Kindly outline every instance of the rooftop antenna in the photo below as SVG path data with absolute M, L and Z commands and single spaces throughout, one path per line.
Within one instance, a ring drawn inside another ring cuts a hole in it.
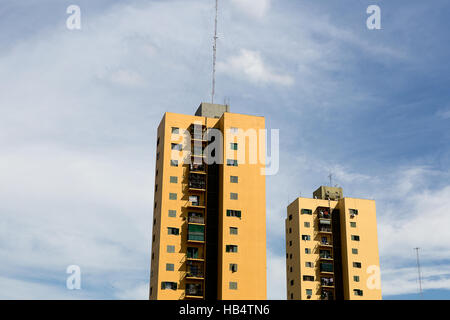
M 328 176 L 328 177 L 330 181 L 330 187 L 332 187 L 332 179 L 333 175 L 331 172 Z
M 217 42 L 217 38 L 218 40 L 217 33 L 218 11 L 218 0 L 215 0 L 215 24 L 214 35 L 213 54 L 213 62 L 212 81 L 212 86 L 211 101 L 212 105 L 214 103 L 215 89 L 215 80 L 216 66 L 216 62 Z
M 416 250 L 417 263 L 418 271 L 419 290 L 419 294 L 421 298 L 423 294 L 422 288 L 422 284 L 421 273 L 419 257 L 419 247 L 414 248 L 414 250 Z

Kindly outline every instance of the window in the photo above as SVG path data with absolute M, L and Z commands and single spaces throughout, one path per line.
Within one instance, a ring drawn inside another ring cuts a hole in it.
M 360 237 L 357 235 L 351 235 L 351 240 L 358 241 L 360 241 Z
M 291 260 L 293 256 L 292 254 L 289 255 L 290 257 Z
M 291 296 L 291 300 L 295 299 L 294 298 L 294 296 L 292 292 L 290 295 Z
M 238 161 L 233 159 L 227 159 L 227 166 L 238 166 Z
M 289 233 L 292 233 L 292 228 L 289 228 Z
M 354 248 L 352 248 L 352 254 L 358 254 L 358 249 Z
M 359 282 L 360 280 L 359 276 L 354 276 L 353 279 L 355 282 Z
M 159 160 L 160 153 L 158 151 L 157 153 L 156 160 Z
M 230 234 L 235 235 L 239 234 L 238 233 L 238 228 L 234 227 L 230 227 Z
M 327 263 L 329 262 L 325 263 L 325 262 L 320 264 L 320 271 L 325 272 L 333 272 L 333 263 Z
M 171 130 L 172 134 L 179 134 L 179 128 L 177 127 L 172 127 Z
M 168 216 L 171 217 L 176 217 L 176 210 L 168 210 Z
M 355 216 L 353 215 L 358 215 L 358 210 L 356 209 L 349 209 L 349 211 L 350 215 Z
M 174 253 L 175 251 L 175 246 L 173 245 L 167 245 L 167 253 Z
M 312 215 L 312 210 L 308 209 L 301 209 L 301 214 L 307 214 Z
M 310 239 L 310 235 L 302 235 L 302 240 L 309 241 Z
M 289 246 L 292 246 L 292 241 L 289 241 Z
M 290 266 L 290 272 L 294 271 L 293 270 L 292 266 L 291 268 Z
M 155 240 L 155 235 L 153 235 L 152 240 L 153 243 Z
M 232 134 L 237 134 L 239 129 L 235 127 L 230 127 L 229 132 Z
M 309 248 L 305 248 L 305 254 L 311 254 L 311 249 Z
M 291 286 L 295 285 L 294 284 L 294 280 L 291 280 L 290 283 Z
M 227 210 L 227 216 L 232 217 L 237 217 L 241 218 L 241 211 L 239 210 Z
M 238 176 L 230 176 L 230 183 L 238 183 Z
M 361 263 L 359 262 L 353 262 L 353 267 L 357 268 L 361 268 Z
M 230 146 L 231 150 L 238 150 L 238 143 L 230 143 Z
M 157 140 L 157 146 L 159 146 L 160 141 L 160 137 L 158 137 Z
M 168 234 L 171 235 L 179 235 L 179 230 L 178 228 L 168 227 Z
M 305 266 L 309 268 L 313 268 L 314 267 L 314 263 L 312 262 L 305 262 Z
M 303 281 L 314 281 L 314 276 L 310 276 L 304 275 L 303 277 Z
M 177 198 L 177 194 L 175 193 L 169 193 L 169 199 L 172 200 L 176 200 Z
M 178 160 L 171 160 L 170 163 L 171 166 L 178 167 Z
M 306 289 L 306 294 L 307 296 L 311 296 L 312 294 L 312 289 Z
M 232 290 L 237 290 L 237 286 L 238 286 L 237 282 L 229 282 L 229 289 Z
M 356 222 L 350 222 L 350 226 L 354 228 L 356 228 Z
M 155 192 L 157 192 L 158 188 L 158 184 L 156 184 L 155 187 Z
M 233 200 L 237 200 L 238 198 L 238 194 L 236 193 L 230 193 L 230 199 Z
M 230 269 L 230 270 L 232 273 L 237 272 L 238 265 L 236 264 L 231 264 L 229 265 Z
M 359 296 L 363 296 L 363 290 L 357 289 L 352 290 L 354 291 L 354 295 Z
M 166 271 L 174 271 L 174 264 L 168 263 L 166 265 Z
M 177 283 L 175 282 L 162 282 L 161 285 L 161 289 L 164 290 L 177 290 Z
M 305 228 L 309 228 L 310 226 L 310 222 L 304 222 L 304 226 Z
M 293 217 L 292 215 L 293 214 L 289 215 L 289 220 L 291 221 Z
M 178 181 L 178 177 L 176 176 L 170 176 L 170 183 L 177 183 Z
M 180 151 L 182 150 L 182 146 L 181 144 L 173 143 L 171 144 L 171 148 L 172 150 L 176 150 Z
M 238 246 L 236 245 L 226 245 L 226 252 L 228 252 L 237 253 L 238 251 Z

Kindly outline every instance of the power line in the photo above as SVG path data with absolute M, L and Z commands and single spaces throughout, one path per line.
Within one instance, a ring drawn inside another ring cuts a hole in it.
M 212 88 L 211 99 L 211 103 L 214 103 L 215 87 L 215 83 L 216 63 L 217 43 L 218 36 L 217 38 L 217 34 L 218 14 L 218 0 L 216 0 L 215 3 L 215 24 L 214 35 L 213 54 L 213 62 L 212 81 Z
M 422 290 L 422 285 L 421 272 L 419 256 L 419 247 L 414 248 L 414 250 L 416 250 L 417 263 L 418 273 L 419 289 L 419 293 L 422 298 L 423 293 Z

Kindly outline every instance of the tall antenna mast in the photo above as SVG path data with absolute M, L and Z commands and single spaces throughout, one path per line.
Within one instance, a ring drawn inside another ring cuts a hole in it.
M 330 181 L 330 187 L 332 187 L 332 179 L 333 175 L 331 172 L 328 176 L 328 177 Z
M 213 54 L 213 63 L 212 82 L 212 83 L 211 103 L 214 103 L 215 87 L 215 82 L 216 64 L 216 60 L 217 42 L 217 38 L 218 40 L 217 33 L 218 11 L 218 0 L 215 0 L 215 24 L 214 35 Z
M 419 247 L 417 247 L 413 249 L 416 250 L 417 263 L 418 271 L 419 288 L 419 293 L 422 298 L 422 285 L 421 272 L 419 258 Z

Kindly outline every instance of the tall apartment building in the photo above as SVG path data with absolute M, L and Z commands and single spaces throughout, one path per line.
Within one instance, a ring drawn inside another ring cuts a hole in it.
M 237 132 L 265 129 L 265 121 L 263 117 L 231 113 L 228 106 L 202 103 L 194 116 L 171 113 L 165 113 L 158 128 L 157 139 L 154 206 L 150 285 L 150 299 L 166 300 L 195 299 L 227 300 L 236 299 L 266 299 L 266 251 L 265 176 L 261 173 L 265 163 L 265 137 L 255 136 L 239 140 Z M 250 145 L 256 142 L 259 147 L 259 162 L 250 164 L 251 151 Z M 213 129 L 223 135 L 223 142 L 220 137 L 208 138 Z M 181 151 L 187 155 L 180 160 L 173 157 Z M 224 149 L 210 152 L 214 143 Z M 210 163 L 211 156 L 218 157 L 220 163 Z M 239 152 L 245 155 L 246 162 L 239 159 Z M 190 133 L 190 144 L 185 135 L 186 131 Z M 233 133 L 228 137 L 227 132 Z
M 379 259 L 377 233 L 375 200 L 371 200 L 343 197 L 342 188 L 321 186 L 313 194 L 313 198 L 298 198 L 287 207 L 287 217 L 285 221 L 286 233 L 286 262 L 287 296 L 289 300 L 374 300 L 381 299 L 381 292 L 379 272 Z

